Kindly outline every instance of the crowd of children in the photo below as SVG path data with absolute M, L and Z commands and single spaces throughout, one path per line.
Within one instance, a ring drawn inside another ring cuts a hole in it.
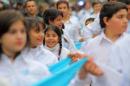
M 54 7 L 49 8 L 49 4 L 44 10 L 39 11 L 38 6 L 35 0 L 27 0 L 24 5 L 24 6 L 19 9 L 0 9 L 0 86 L 30 86 L 40 80 L 48 77 L 54 75 L 49 69 L 49 67 L 67 58 L 71 58 L 73 62 L 79 61 L 82 58 L 92 57 L 94 59 L 91 61 L 87 61 L 81 69 L 77 73 L 73 79 L 69 82 L 68 86 L 130 86 L 130 78 L 129 74 L 130 68 L 130 63 L 129 59 L 130 49 L 128 48 L 130 41 L 129 26 L 130 28 L 130 0 L 124 0 L 120 2 L 117 0 L 109 0 L 105 3 L 101 3 L 100 1 L 96 0 L 92 3 L 90 0 L 86 0 L 85 7 L 87 9 L 83 9 L 75 15 L 70 7 L 69 2 L 65 0 L 61 0 L 57 1 Z M 80 47 L 76 44 L 80 42 Z

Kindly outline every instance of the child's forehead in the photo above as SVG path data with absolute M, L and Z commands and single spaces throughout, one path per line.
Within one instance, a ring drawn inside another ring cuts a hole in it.
M 49 33 L 56 33 L 53 29 L 49 28 L 48 29 L 46 32 Z

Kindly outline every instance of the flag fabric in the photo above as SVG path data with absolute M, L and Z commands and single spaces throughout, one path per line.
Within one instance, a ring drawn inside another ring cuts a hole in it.
M 49 70 L 52 74 L 56 73 L 61 70 L 62 70 L 62 68 L 67 66 L 71 64 L 72 63 L 72 59 L 69 57 L 66 58 L 55 64 L 50 66 L 49 69 Z
M 82 46 L 82 42 L 76 41 L 75 44 L 76 48 L 79 50 Z
M 78 60 L 80 61 L 74 62 L 71 64 L 70 64 L 71 60 L 67 59 L 66 59 L 62 61 L 56 65 L 56 63 L 54 66 L 50 67 L 51 71 L 55 74 L 51 74 L 53 75 L 45 79 L 41 80 L 33 85 L 31 86 L 68 86 L 70 82 L 75 76 L 80 69 L 81 69 L 84 64 L 88 59 L 86 58 L 81 58 L 83 59 Z M 65 67 L 60 67 L 56 68 L 55 72 L 54 70 L 53 72 L 53 68 L 57 67 L 59 64 L 59 66 L 62 65 Z M 59 70 L 60 71 L 57 70 L 58 68 Z M 68 65 L 69 63 L 70 65 Z M 62 69 L 59 69 L 60 68 Z

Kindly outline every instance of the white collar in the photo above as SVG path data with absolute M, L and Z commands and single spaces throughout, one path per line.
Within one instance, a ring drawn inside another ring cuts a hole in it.
M 16 64 L 20 62 L 25 62 L 26 63 L 25 59 L 24 61 L 24 57 L 21 53 L 15 58 L 14 62 L 11 62 L 11 61 L 7 55 L 3 54 L 1 56 L 1 62 L 5 64 Z
M 120 38 L 121 40 L 123 36 L 124 38 L 125 33 L 124 33 L 114 42 L 109 39 L 104 33 L 104 31 L 103 31 L 100 36 L 101 37 L 99 41 L 99 43 L 108 42 L 106 43 L 114 44 L 120 40 Z
M 60 47 L 58 43 L 57 45 L 56 45 L 52 48 L 50 48 L 45 45 L 45 48 L 53 52 L 53 51 L 57 51 L 59 48 Z

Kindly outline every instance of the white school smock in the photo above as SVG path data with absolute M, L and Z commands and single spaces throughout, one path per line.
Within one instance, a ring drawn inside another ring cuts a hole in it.
M 91 23 L 87 25 L 88 30 L 90 30 L 91 34 L 94 35 L 95 34 L 99 34 L 103 31 L 100 25 L 100 21 L 99 16 L 101 14 L 97 14 L 99 15 L 95 18 L 94 22 Z
M 120 86 L 120 84 L 122 77 L 123 72 L 123 68 L 122 64 L 123 65 L 122 61 L 120 57 L 118 57 L 118 52 L 115 52 L 116 50 L 115 46 L 116 48 L 117 46 L 120 42 L 121 41 L 125 39 L 127 35 L 125 34 L 124 34 L 113 43 L 111 40 L 106 37 L 104 33 L 101 34 L 90 41 L 87 45 L 88 46 L 84 46 L 83 51 L 87 53 L 87 55 L 89 55 L 93 57 L 94 57 L 94 61 L 100 66 L 98 67 L 101 67 L 104 73 L 105 74 L 99 77 L 92 76 L 90 75 L 92 82 L 91 86 Z M 84 80 L 80 80 L 84 83 L 80 83 L 81 86 L 85 86 L 91 83 L 85 83 L 85 81 Z M 88 78 L 87 76 L 86 78 Z M 76 82 L 75 83 L 76 85 Z
M 90 17 L 93 11 L 93 8 L 88 9 L 90 10 L 82 9 L 78 14 L 80 21 L 80 22 L 83 26 L 85 24 L 85 20 Z
M 52 52 L 53 54 L 57 56 L 57 61 L 58 59 L 61 60 L 65 58 L 69 56 L 67 55 L 71 52 L 69 50 L 63 47 L 62 47 L 60 56 L 60 58 L 58 54 L 59 52 L 59 47 L 60 47 L 58 43 L 57 45 L 52 48 L 50 48 L 45 45 L 45 48 Z
M 77 50 L 73 40 L 69 37 L 67 33 L 65 33 L 63 34 L 62 39 L 62 46 L 66 48 L 71 51 L 73 51 Z M 64 32 L 64 28 L 63 31 Z
M 29 54 L 33 55 L 27 59 L 32 59 L 41 63 L 47 66 L 53 65 L 54 64 L 58 62 L 57 57 L 51 52 L 43 47 L 43 45 L 39 45 L 39 46 L 35 48 L 31 48 L 27 47 L 24 49 L 22 53 L 26 54 L 25 55 L 29 53 Z
M 10 86 L 10 81 L 8 79 L 1 77 L 0 78 L 0 86 Z
M 64 33 L 68 34 L 69 38 L 70 38 L 74 41 L 78 41 L 82 38 L 81 35 L 81 25 L 79 21 L 78 23 L 78 19 L 76 17 L 70 16 L 69 20 L 68 20 L 65 22 L 64 23 L 65 26 Z
M 28 60 L 24 58 L 28 56 L 30 57 L 32 55 L 26 54 L 27 55 L 20 54 L 20 55 L 16 57 L 16 58 L 12 63 L 10 60 L 6 55 L 2 54 L 1 56 L 0 65 L 0 77 L 2 77 L 6 79 L 8 80 L 6 81 L 10 81 L 10 86 L 30 86 L 34 83 L 35 83 L 39 80 L 47 77 L 51 75 L 51 74 L 48 70 L 48 69 L 45 65 L 41 64 L 40 64 L 37 62 L 33 60 Z
M 116 51 L 114 52 L 118 53 L 117 57 L 120 57 L 123 65 L 122 66 L 123 70 L 123 74 L 121 84 L 120 86 L 130 86 L 130 59 L 129 61 L 130 57 L 130 50 L 129 46 L 130 42 L 130 34 L 129 33 L 125 35 L 127 35 L 125 38 L 125 39 L 118 43 L 118 45 L 116 47 Z

